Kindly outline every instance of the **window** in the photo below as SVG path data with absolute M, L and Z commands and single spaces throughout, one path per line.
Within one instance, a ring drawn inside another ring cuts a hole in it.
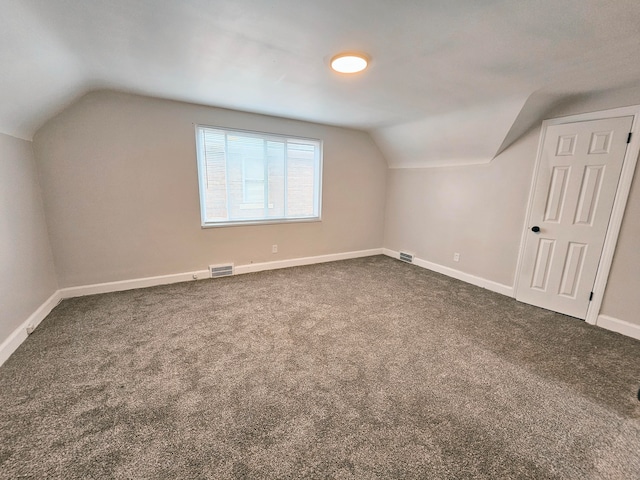
M 317 140 L 246 131 L 235 131 L 214 127 L 197 126 L 197 151 L 201 207 L 202 227 L 224 225 L 319 220 L 321 207 L 321 142 Z

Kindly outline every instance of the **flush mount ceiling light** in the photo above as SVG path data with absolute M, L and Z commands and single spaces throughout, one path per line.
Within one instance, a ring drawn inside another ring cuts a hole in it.
M 332 69 L 337 72 L 350 74 L 351 73 L 357 73 L 363 71 L 367 66 L 369 61 L 366 55 L 358 53 L 342 53 L 332 57 L 330 64 Z

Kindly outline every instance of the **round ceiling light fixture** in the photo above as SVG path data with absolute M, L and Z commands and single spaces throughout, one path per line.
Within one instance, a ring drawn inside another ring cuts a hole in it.
M 369 60 L 366 55 L 359 53 L 340 53 L 332 58 L 330 64 L 332 69 L 337 72 L 349 74 L 361 72 L 368 66 Z

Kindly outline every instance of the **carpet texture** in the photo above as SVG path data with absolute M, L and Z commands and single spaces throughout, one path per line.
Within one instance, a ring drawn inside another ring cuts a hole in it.
M 640 478 L 640 342 L 387 257 L 380 256 L 64 300 L 0 369 L 0 478 L 102 479 L 107 478 L 308 478 L 373 479 L 410 478 L 625 479 Z

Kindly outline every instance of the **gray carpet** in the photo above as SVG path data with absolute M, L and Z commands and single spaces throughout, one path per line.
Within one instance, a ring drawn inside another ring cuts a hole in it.
M 381 256 L 73 299 L 63 301 L 0 369 L 0 478 L 216 478 L 314 478 L 363 479 L 414 478 L 623 479 L 640 478 L 640 403 L 635 396 L 640 385 L 640 342 L 389 258 Z

